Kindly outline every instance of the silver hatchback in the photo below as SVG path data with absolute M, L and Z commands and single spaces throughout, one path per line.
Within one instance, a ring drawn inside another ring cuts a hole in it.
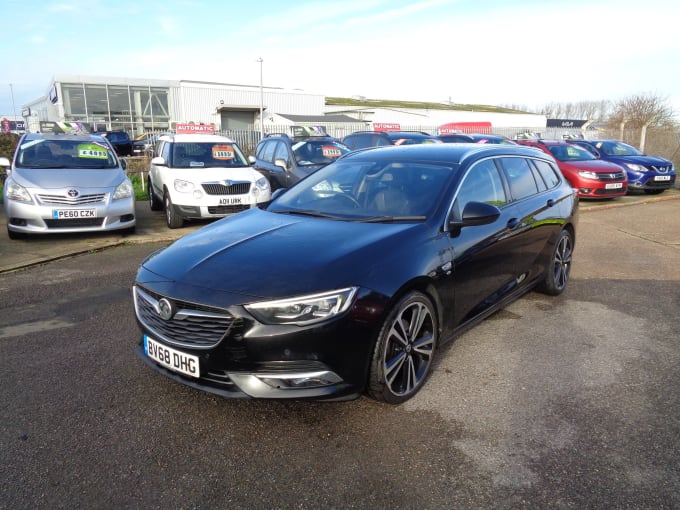
M 125 161 L 118 158 L 110 144 L 101 136 L 89 134 L 56 134 L 30 133 L 22 136 L 17 146 L 11 166 L 7 158 L 0 158 L 0 166 L 9 167 L 3 193 L 8 235 L 12 240 L 30 234 L 90 232 L 117 230 L 135 231 L 134 193 L 133 186 L 125 171 Z

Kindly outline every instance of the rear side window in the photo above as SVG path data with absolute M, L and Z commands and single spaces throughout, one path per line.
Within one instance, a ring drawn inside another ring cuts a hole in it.
M 548 189 L 551 189 L 558 185 L 560 181 L 560 179 L 556 171 L 553 166 L 546 162 L 542 160 L 531 160 L 538 171 L 538 172 Z
M 502 207 L 507 204 L 507 199 L 499 171 L 493 161 L 489 159 L 481 162 L 473 166 L 466 175 L 459 189 L 456 201 L 458 212 L 462 211 L 467 203 L 472 201 L 479 202 L 484 202 L 498 207 Z
M 538 187 L 529 163 L 526 159 L 517 157 L 506 157 L 499 158 L 507 177 L 510 188 L 511 195 L 514 200 L 520 200 L 529 197 L 538 193 Z

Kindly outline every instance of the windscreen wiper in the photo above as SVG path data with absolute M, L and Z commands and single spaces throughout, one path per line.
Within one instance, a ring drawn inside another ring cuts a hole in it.
M 314 217 L 332 219 L 348 219 L 346 218 L 328 214 L 313 210 L 303 210 L 293 209 L 291 210 L 287 210 L 275 211 L 275 212 L 283 214 L 300 215 Z
M 427 218 L 427 216 L 420 215 L 418 216 L 379 216 L 366 218 L 356 219 L 355 221 L 359 222 L 376 223 L 385 223 L 407 221 L 425 221 Z

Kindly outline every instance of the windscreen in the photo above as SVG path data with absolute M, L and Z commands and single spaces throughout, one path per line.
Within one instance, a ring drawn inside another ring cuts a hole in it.
M 118 163 L 114 153 L 106 143 L 88 140 L 54 140 L 38 139 L 26 141 L 19 146 L 15 166 L 21 168 L 55 169 L 66 168 L 100 169 L 116 168 Z
M 236 144 L 227 142 L 217 142 L 213 143 L 199 142 L 186 142 L 182 143 L 174 143 L 171 156 L 171 166 L 177 168 L 193 168 L 238 167 L 248 166 L 248 162 L 240 149 Z

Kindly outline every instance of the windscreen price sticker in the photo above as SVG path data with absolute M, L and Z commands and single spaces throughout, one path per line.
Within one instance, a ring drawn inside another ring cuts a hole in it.
M 327 158 L 336 158 L 341 156 L 342 152 L 339 148 L 331 146 L 323 146 L 322 149 L 322 155 Z
M 108 151 L 103 147 L 99 145 L 95 144 L 82 144 L 78 146 L 78 157 L 81 158 L 104 159 L 108 159 Z
M 92 218 L 97 218 L 97 213 L 96 209 L 59 209 L 52 212 L 53 219 L 69 219 Z
M 147 356 L 158 363 L 172 370 L 194 378 L 200 377 L 199 360 L 197 356 L 192 355 L 182 352 L 159 343 L 146 335 L 144 335 L 144 349 Z
M 212 154 L 214 159 L 219 160 L 230 160 L 235 158 L 235 155 L 233 147 L 228 145 L 220 145 L 212 147 Z

